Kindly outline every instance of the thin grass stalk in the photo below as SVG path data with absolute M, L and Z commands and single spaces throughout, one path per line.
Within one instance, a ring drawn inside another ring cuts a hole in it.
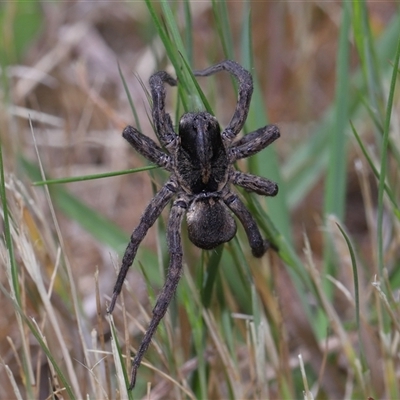
M 225 57 L 227 59 L 235 59 L 234 48 L 231 29 L 228 16 L 229 14 L 226 0 L 216 1 L 218 0 L 212 0 L 212 6 L 213 14 L 215 21 L 215 26 L 217 30 Z
M 184 40 L 187 58 L 188 64 L 193 67 L 194 58 L 193 57 L 194 52 L 193 41 L 193 33 L 194 31 L 192 21 L 192 15 L 190 7 L 190 0 L 184 0 L 184 11 L 185 19 L 184 36 Z
M 78 305 L 78 298 L 75 283 L 72 274 L 71 266 L 66 256 L 65 248 L 60 228 L 58 223 L 48 187 L 45 185 L 45 192 L 50 211 L 60 245 L 63 254 L 71 291 L 71 296 L 77 323 L 80 340 L 85 357 L 85 361 L 89 364 L 90 359 L 83 332 L 80 315 L 80 309 Z M 42 294 L 42 299 L 48 313 L 52 321 L 53 327 L 60 341 L 61 348 L 69 373 L 71 383 L 74 388 L 77 398 L 81 397 L 80 387 L 75 372 L 70 355 L 67 351 L 66 345 L 63 346 L 63 339 L 54 313 L 49 299 L 46 295 L 44 290 Z M 35 149 L 41 173 L 42 180 L 45 180 L 45 175 L 38 149 L 32 123 L 30 125 Z M 39 279 L 36 283 L 39 291 L 44 289 L 43 282 Z M 90 380 L 93 390 L 95 387 L 95 383 L 90 375 Z
M 344 216 L 347 166 L 346 147 L 347 140 L 346 135 L 348 127 L 349 107 L 349 53 L 350 43 L 348 38 L 350 30 L 350 7 L 349 3 L 344 1 L 342 4 L 342 11 L 341 26 L 339 36 L 339 45 L 337 57 L 335 98 L 334 102 L 335 106 L 335 121 L 333 126 L 329 133 L 329 160 L 326 183 L 324 191 L 324 215 L 335 214 L 340 221 Z M 329 263 L 329 258 L 325 260 Z
M 345 231 L 337 221 L 336 223 L 337 226 L 344 238 L 348 247 L 351 259 L 353 275 L 354 292 L 355 310 L 357 331 L 358 335 L 359 349 L 359 358 L 362 363 L 362 365 L 366 367 L 366 361 L 364 351 L 364 345 L 362 340 L 360 320 L 360 304 L 359 287 L 359 283 L 357 267 L 357 263 L 354 249 L 351 241 L 349 237 Z
M 158 166 L 152 165 L 142 167 L 120 171 L 115 171 L 107 173 L 95 174 L 80 176 L 63 178 L 43 180 L 39 181 L 32 182 L 32 186 L 40 186 L 56 184 L 62 184 L 74 182 L 80 182 L 90 180 L 106 178 L 122 175 L 130 174 L 140 172 L 146 171 L 159 168 Z
M 332 131 L 335 122 L 334 109 L 330 106 L 320 119 L 318 124 L 314 131 L 296 150 L 282 167 L 283 175 L 287 177 L 287 187 L 291 187 L 287 197 L 288 204 L 292 210 L 301 201 L 315 184 L 320 177 L 326 166 L 328 161 L 327 155 L 329 142 L 327 138 Z M 388 25 L 381 37 L 377 40 L 376 51 L 382 73 L 386 71 L 388 64 L 386 60 L 392 56 L 393 48 L 396 44 L 398 36 L 398 27 L 400 23 L 400 14 L 396 13 Z M 360 105 L 362 97 L 357 93 L 355 94 L 351 92 L 349 95 L 349 118 L 353 118 Z M 359 70 L 352 74 L 350 84 L 357 86 L 362 94 L 366 89 Z
M 360 369 L 358 368 L 359 362 L 351 341 L 337 313 L 332 304 L 330 299 L 324 291 L 321 281 L 321 276 L 314 263 L 312 256 L 310 245 L 307 238 L 305 236 L 305 256 L 307 260 L 307 265 L 308 271 L 313 281 L 318 293 L 318 299 L 325 313 L 327 318 L 332 326 L 332 328 L 340 340 L 340 344 L 346 357 L 354 372 L 361 389 L 365 396 L 369 395 L 365 390 L 366 388 L 365 381 Z
M 379 66 L 372 36 L 369 20 L 367 5 L 365 0 L 352 2 L 353 18 L 353 31 L 355 42 L 360 59 L 361 69 L 365 87 L 368 94 L 368 106 L 377 120 L 379 125 L 383 126 L 383 92 L 381 84 L 382 80 L 380 76 Z
M 396 49 L 389 94 L 386 110 L 383 138 L 382 143 L 380 160 L 381 162 L 381 166 L 378 189 L 378 220 L 377 224 L 378 244 L 378 261 L 381 280 L 383 277 L 384 264 L 383 243 L 383 199 L 384 189 L 387 172 L 388 153 L 387 152 L 389 140 L 391 116 L 392 115 L 394 94 L 398 75 L 398 69 L 400 57 L 400 34 L 398 37 L 397 49 Z
M 10 292 L 11 299 L 17 304 L 19 308 L 22 307 L 21 297 L 21 293 L 19 285 L 19 273 L 17 264 L 15 259 L 14 246 L 11 232 L 13 229 L 11 225 L 10 217 L 7 199 L 6 187 L 4 170 L 3 149 L 2 143 L 0 140 L 0 195 L 2 203 L 2 210 L 5 244 L 8 254 L 7 259 L 4 259 L 4 263 L 7 267 L 7 272 L 9 280 Z M 15 313 L 19 330 L 21 334 L 23 354 L 22 363 L 26 381 L 26 387 L 29 395 L 32 395 L 32 385 L 34 382 L 34 376 L 32 366 L 29 361 L 31 359 L 30 354 L 29 346 L 27 342 L 22 319 L 21 314 L 17 312 Z
M 352 131 L 363 154 L 376 178 L 379 180 L 380 174 L 373 161 L 372 157 L 366 147 L 363 143 L 360 136 L 354 126 L 350 120 Z M 397 200 L 394 194 L 389 186 L 385 179 L 384 184 L 384 190 L 388 198 L 392 205 L 394 214 L 400 219 L 400 210 L 397 204 Z
M 127 96 L 128 100 L 132 113 L 134 117 L 135 123 L 136 126 L 139 131 L 142 131 L 139 118 L 134 104 L 124 76 L 121 69 L 119 62 L 118 63 L 118 69 L 121 80 L 123 84 L 124 89 Z
M 104 334 L 104 330 L 103 326 L 102 319 L 103 312 L 100 298 L 99 283 L 99 272 L 97 267 L 94 277 L 95 283 L 95 294 L 97 315 L 98 333 L 99 331 L 100 346 L 102 353 L 106 352 L 105 338 Z M 107 357 L 104 360 L 104 372 L 106 384 L 106 392 L 109 398 L 111 396 L 111 380 L 110 365 Z
M 109 323 L 111 335 L 111 348 L 113 356 L 114 363 L 116 368 L 116 374 L 118 385 L 120 398 L 123 400 L 128 399 L 133 400 L 133 396 L 132 391 L 126 389 L 129 387 L 129 380 L 127 371 L 125 367 L 125 364 L 121 350 L 121 348 L 118 341 L 114 323 L 112 315 L 109 314 L 107 318 Z
M 16 400 L 23 400 L 23 397 L 20 391 L 17 383 L 13 374 L 8 365 L 5 364 L 3 359 L 1 359 L 1 363 L 5 369 L 7 375 L 11 383 Z

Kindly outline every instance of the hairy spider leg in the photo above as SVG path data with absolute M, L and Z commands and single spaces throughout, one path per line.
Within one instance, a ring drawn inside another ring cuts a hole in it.
M 139 224 L 132 233 L 130 241 L 125 251 L 122 261 L 121 266 L 113 292 L 110 304 L 108 308 L 108 313 L 112 313 L 118 296 L 122 289 L 125 278 L 129 269 L 133 262 L 140 244 L 149 229 L 154 223 L 176 192 L 176 184 L 171 180 L 169 180 L 154 197 L 146 208 L 141 217 Z
M 166 93 L 164 83 L 167 83 L 172 86 L 176 86 L 178 81 L 164 71 L 159 71 L 151 76 L 149 80 L 150 89 L 153 103 L 152 112 L 152 116 L 155 130 L 158 138 L 163 146 L 170 151 L 175 150 L 179 143 L 179 137 L 174 131 L 171 118 L 169 114 L 165 112 L 165 101 Z
M 239 172 L 241 171 L 232 170 L 229 180 L 234 184 L 244 188 L 245 190 L 256 193 L 260 195 L 269 196 L 276 196 L 278 192 L 278 185 L 274 182 L 266 178 L 260 177 L 252 174 Z
M 131 126 L 127 126 L 123 131 L 122 135 L 136 151 L 146 158 L 150 161 L 163 168 L 171 172 L 172 170 L 172 165 L 171 156 L 163 151 L 153 140 L 148 137 L 144 135 L 135 128 Z
M 247 158 L 259 152 L 271 144 L 280 137 L 280 132 L 278 128 L 274 125 L 269 125 L 252 132 L 245 135 L 239 140 L 231 144 L 228 150 L 231 164 L 239 159 Z
M 133 389 L 135 385 L 137 371 L 141 363 L 143 357 L 149 346 L 153 336 L 160 322 L 164 316 L 174 295 L 182 273 L 182 261 L 183 255 L 181 241 L 181 224 L 187 209 L 187 203 L 182 198 L 178 198 L 174 202 L 170 212 L 168 223 L 167 236 L 167 240 L 170 258 L 167 276 L 163 287 L 159 295 L 155 306 L 153 310 L 153 315 L 151 321 L 134 359 L 132 363 L 131 380 L 129 390 Z
M 203 77 L 211 75 L 224 70 L 233 75 L 239 83 L 238 100 L 233 116 L 227 127 L 223 130 L 222 135 L 223 140 L 229 142 L 233 140 L 242 129 L 247 118 L 253 90 L 253 82 L 251 74 L 239 64 L 231 60 L 225 60 L 225 61 L 200 71 L 195 71 L 193 75 Z
M 245 230 L 253 255 L 258 258 L 262 257 L 269 248 L 270 244 L 268 241 L 263 239 L 260 232 L 256 222 L 249 211 L 245 206 L 238 196 L 233 193 L 228 191 L 223 199 L 225 203 L 230 209 L 238 218 L 243 226 Z

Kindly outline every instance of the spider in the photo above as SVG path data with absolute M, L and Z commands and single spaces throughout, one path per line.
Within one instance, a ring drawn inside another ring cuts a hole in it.
M 107 313 L 112 312 L 128 271 L 133 262 L 140 244 L 147 232 L 170 201 L 175 197 L 169 216 L 167 232 L 167 241 L 170 257 L 166 280 L 155 305 L 151 321 L 133 361 L 129 390 L 135 386 L 137 370 L 159 324 L 165 314 L 178 285 L 182 271 L 181 223 L 186 214 L 188 235 L 191 242 L 201 249 L 210 250 L 223 243 L 230 241 L 236 234 L 236 224 L 232 213 L 238 218 L 245 230 L 254 257 L 262 257 L 270 246 L 269 241 L 263 239 L 254 218 L 237 195 L 231 191 L 230 184 L 237 185 L 251 192 L 267 196 L 275 196 L 278 192 L 277 184 L 265 178 L 237 171 L 233 166 L 236 161 L 253 155 L 267 147 L 280 136 L 279 129 L 273 125 L 268 125 L 246 135 L 238 141 L 234 140 L 243 127 L 247 117 L 253 89 L 252 75 L 237 62 L 226 60 L 201 71 L 195 71 L 193 75 L 201 77 L 209 76 L 220 71 L 226 71 L 233 75 L 239 83 L 238 100 L 233 116 L 226 128 L 221 132 L 217 119 L 208 112 L 188 112 L 181 117 L 179 124 L 179 134 L 175 133 L 170 116 L 165 110 L 165 83 L 175 87 L 178 81 L 162 70 L 151 76 L 149 82 L 153 104 L 152 117 L 156 134 L 161 146 L 131 126 L 127 126 L 122 134 L 134 149 L 147 159 L 171 173 L 169 179 L 153 198 L 141 217 L 140 222 L 132 234 L 124 255 Z

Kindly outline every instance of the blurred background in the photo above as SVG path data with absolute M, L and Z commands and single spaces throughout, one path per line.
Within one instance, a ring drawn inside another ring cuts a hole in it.
M 100 390 L 86 375 L 79 356 L 75 384 L 54 324 L 58 323 L 67 351 L 79 354 L 80 341 L 94 329 L 103 339 L 103 351 L 109 351 L 110 328 L 104 317 L 123 250 L 144 209 L 166 175 L 146 172 L 50 186 L 51 205 L 44 189 L 31 184 L 41 179 L 38 154 L 47 180 L 117 171 L 149 165 L 121 137 L 122 128 L 139 120 L 141 131 L 154 139 L 147 92 L 149 75 L 162 68 L 176 75 L 149 9 L 145 1 L 70 1 L 64 2 L 14 1 L 0 4 L 0 58 L 1 74 L 0 97 L 0 128 L 5 188 L 10 218 L 12 241 L 4 234 L 0 295 L 3 310 L 0 322 L 1 390 L 11 399 L 19 392 L 23 398 L 81 398 L 124 398 L 124 390 L 115 388 L 110 370 L 103 371 L 111 381 Z M 290 248 L 305 265 L 305 236 L 317 270 L 328 271 L 323 265 L 332 257 L 337 268 L 333 276 L 347 290 L 332 289 L 331 304 L 337 311 L 355 349 L 359 338 L 354 325 L 353 302 L 342 293 L 355 293 L 349 251 L 337 228 L 333 236 L 335 256 L 326 255 L 326 215 L 332 213 L 350 236 L 363 269 L 360 278 L 360 294 L 367 296 L 361 307 L 365 333 L 365 357 L 361 373 L 349 367 L 349 354 L 339 346 L 343 338 L 323 326 L 309 330 L 303 313 L 319 313 L 320 296 L 310 297 L 311 309 L 299 311 L 294 287 L 299 288 L 283 265 L 291 265 L 284 253 L 265 261 L 262 268 L 275 284 L 262 299 L 262 312 L 270 318 L 273 313 L 264 302 L 283 302 L 273 318 L 277 326 L 284 325 L 286 353 L 279 346 L 279 328 L 272 335 L 288 362 L 274 368 L 262 390 L 252 391 L 248 386 L 235 394 L 229 384 L 221 390 L 210 378 L 207 391 L 209 398 L 301 398 L 300 381 L 288 371 L 302 347 L 309 368 L 316 398 L 356 398 L 354 394 L 390 398 L 399 389 L 395 381 L 399 376 L 399 332 L 395 323 L 375 310 L 371 321 L 368 302 L 373 300 L 371 282 L 377 270 L 376 219 L 378 184 L 352 132 L 351 120 L 378 166 L 386 102 L 388 96 L 398 33 L 399 10 L 397 2 L 360 2 L 360 7 L 348 4 L 348 20 L 341 1 L 273 2 L 264 1 L 234 2 L 187 1 L 169 3 L 194 69 L 203 69 L 230 56 L 240 63 L 246 58 L 246 31 L 252 44 L 251 70 L 257 86 L 252 105 L 255 116 L 248 131 L 260 127 L 251 125 L 260 117 L 280 127 L 281 137 L 272 147 L 273 172 L 260 160 L 256 166 L 240 165 L 279 182 L 281 193 L 264 207 Z M 131 268 L 128 278 L 136 299 L 125 298 L 129 315 L 151 310 L 147 283 L 155 286 L 149 296 L 153 301 L 163 280 L 158 275 L 160 259 L 168 257 L 160 238 L 165 222 L 151 229 L 143 242 L 137 268 Z M 228 76 L 219 74 L 214 88 L 201 81 L 222 127 L 229 122 L 237 97 Z M 385 261 L 389 269 L 391 293 L 396 293 L 398 277 L 390 275 L 399 265 L 398 216 L 388 211 L 383 214 Z M 35 319 L 44 337 L 72 387 L 68 393 L 58 381 L 40 342 L 22 315 Z M 201 398 L 192 385 L 186 386 L 187 393 L 159 383 L 163 376 L 146 374 L 156 388 L 149 398 Z M 114 315 L 121 342 L 141 341 L 136 325 L 119 310 Z M 30 263 L 22 236 L 32 243 L 32 253 L 52 302 L 47 305 L 35 274 L 26 265 Z M 382 359 L 386 353 L 378 335 L 383 325 L 392 341 L 390 369 Z M 398 159 L 388 160 L 388 185 L 393 184 L 393 194 L 398 196 Z M 176 89 L 167 90 L 168 109 L 176 124 Z M 168 26 L 161 3 L 153 2 L 153 9 Z M 388 154 L 396 154 L 400 138 L 394 136 Z M 141 260 L 154 266 L 144 280 Z M 200 258 L 201 253 L 185 243 L 188 255 Z M 127 85 L 137 116 L 136 120 L 123 84 Z M 393 110 L 393 120 L 398 121 L 398 93 Z M 328 351 L 322 350 L 328 337 L 333 338 Z M 335 129 L 341 130 L 339 144 L 334 140 Z M 241 374 L 243 381 L 251 386 L 252 380 Z M 342 153 L 330 152 L 331 146 L 342 149 Z M 243 241 L 243 250 L 249 258 L 248 245 Z M 21 314 L 9 296 L 22 306 Z M 221 33 L 228 25 L 230 38 Z M 80 313 L 85 316 L 79 329 L 78 322 Z M 9 287 L 23 287 L 18 294 Z M 278 369 L 286 383 L 281 386 Z M 317 357 L 311 351 L 320 345 Z M 190 329 L 181 321 L 180 330 Z M 48 307 L 54 307 L 54 321 Z M 334 164 L 341 173 L 331 172 Z M 234 305 L 232 312 L 244 310 Z M 341 197 L 335 199 L 335 186 Z M 128 354 L 128 347 L 123 347 L 122 354 Z M 338 67 L 341 58 L 345 70 Z M 330 367 L 328 358 L 336 358 Z M 377 86 L 382 92 L 373 95 Z

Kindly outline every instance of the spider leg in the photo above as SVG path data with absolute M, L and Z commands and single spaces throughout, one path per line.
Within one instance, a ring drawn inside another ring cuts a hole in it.
M 235 76 L 239 83 L 238 100 L 232 119 L 222 133 L 222 136 L 224 140 L 229 142 L 233 140 L 243 127 L 248 115 L 249 108 L 253 90 L 253 82 L 251 74 L 236 62 L 230 60 L 226 60 L 222 62 L 206 69 L 194 72 L 194 76 L 208 76 L 221 71 L 224 70 Z
M 172 206 L 168 223 L 167 239 L 170 256 L 168 271 L 165 283 L 159 295 L 155 306 L 153 310 L 153 316 L 134 359 L 132 363 L 131 380 L 129 390 L 133 389 L 135 385 L 137 371 L 141 363 L 143 357 L 149 346 L 153 336 L 160 322 L 164 316 L 175 293 L 182 271 L 182 250 L 180 233 L 182 220 L 187 208 L 187 203 L 182 198 L 178 198 Z
M 254 175 L 240 172 L 241 171 L 232 170 L 230 178 L 230 181 L 234 184 L 242 187 L 248 191 L 254 192 L 261 195 L 268 196 L 276 196 L 278 192 L 278 185 L 274 182 L 268 179 Z
M 247 235 L 252 252 L 254 256 L 259 258 L 263 256 L 270 246 L 270 243 L 262 238 L 258 227 L 254 219 L 249 211 L 245 206 L 238 196 L 228 191 L 223 199 L 225 203 L 231 210 L 239 219 L 243 226 Z
M 148 230 L 154 223 L 177 190 L 175 182 L 170 179 L 153 198 L 141 217 L 139 224 L 133 232 L 129 243 L 125 251 L 122 261 L 120 270 L 114 288 L 110 304 L 108 308 L 108 313 L 112 313 L 118 296 L 122 289 L 123 283 L 129 269 L 132 264 L 137 252 L 139 245 L 145 236 Z
M 132 126 L 127 126 L 123 131 L 122 136 L 130 143 L 133 148 L 143 156 L 152 162 L 170 171 L 172 170 L 172 165 L 171 157 L 162 150 L 153 140 L 148 137 L 144 135 Z
M 246 135 L 238 141 L 232 144 L 229 149 L 229 153 L 230 159 L 232 163 L 240 159 L 248 157 L 254 155 L 268 146 L 281 136 L 278 128 L 274 125 L 268 125 Z
M 152 111 L 152 117 L 156 133 L 162 145 L 169 150 L 174 150 L 179 143 L 178 137 L 175 132 L 174 132 L 170 115 L 165 112 L 165 101 L 166 93 L 164 83 L 167 83 L 172 86 L 177 86 L 177 80 L 173 78 L 165 71 L 160 71 L 150 76 L 149 82 L 153 104 Z

